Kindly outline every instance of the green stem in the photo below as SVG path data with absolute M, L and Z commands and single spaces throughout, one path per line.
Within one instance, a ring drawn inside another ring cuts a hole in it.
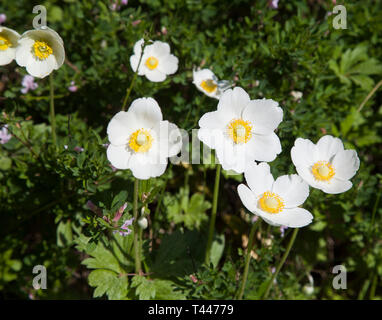
M 369 299 L 372 300 L 374 299 L 377 286 L 378 282 L 378 274 L 377 269 L 374 274 L 370 291 Z
M 268 295 L 273 284 L 274 280 L 277 276 L 286 260 L 293 245 L 297 235 L 299 229 L 297 228 L 295 228 L 293 232 L 289 242 L 286 250 L 282 258 L 277 267 L 275 272 L 270 280 L 267 285 L 267 287 L 264 294 L 262 298 L 265 299 L 266 299 Z
M 144 42 L 141 49 L 141 53 L 138 65 L 133 77 L 133 78 L 129 87 L 127 90 L 123 103 L 122 107 L 122 111 L 124 111 L 129 97 L 134 84 L 137 77 L 139 68 L 140 66 L 144 51 L 145 43 L 146 42 Z
M 382 80 L 380 80 L 376 85 L 369 93 L 361 104 L 357 110 L 359 112 L 361 111 L 367 102 L 378 89 L 382 84 Z
M 378 203 L 379 205 L 380 198 L 382 191 L 380 191 L 377 196 L 376 201 L 373 208 L 371 223 L 369 229 L 370 227 L 369 231 L 374 231 L 375 215 L 378 208 Z
M 52 133 L 52 137 L 53 143 L 56 147 L 56 121 L 55 117 L 54 100 L 54 87 L 53 72 L 52 72 L 49 77 L 50 81 L 50 118 Z
M 245 261 L 245 267 L 243 275 L 243 277 L 239 293 L 238 300 L 242 300 L 246 284 L 251 257 L 251 253 L 254 241 L 255 232 L 261 220 L 259 218 L 252 226 L 250 232 L 248 241 L 247 250 Z
M 213 200 L 212 209 L 212 213 L 210 221 L 208 238 L 206 250 L 205 263 L 208 264 L 210 263 L 210 253 L 213 237 L 215 226 L 217 207 L 219 189 L 220 179 L 221 165 L 217 163 L 216 172 L 214 189 Z
M 139 180 L 135 178 L 134 187 L 134 194 L 133 205 L 134 227 L 134 243 L 135 265 L 135 273 L 140 275 L 141 271 L 140 248 L 139 235 L 138 215 L 138 202 Z

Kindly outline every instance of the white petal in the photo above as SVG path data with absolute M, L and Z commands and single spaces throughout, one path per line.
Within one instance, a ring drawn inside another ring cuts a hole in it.
M 352 186 L 352 182 L 348 181 L 341 180 L 334 177 L 331 181 L 330 179 L 330 183 L 327 183 L 321 187 L 321 190 L 326 193 L 331 194 L 337 194 L 345 192 L 349 190 Z
M 251 139 L 247 142 L 248 148 L 248 152 L 249 150 L 248 156 L 252 158 L 253 160 L 270 162 L 274 160 L 278 154 L 282 152 L 280 140 L 277 135 L 273 132 L 268 135 L 261 135 L 253 134 Z
M 174 156 L 180 152 L 182 145 L 182 139 L 180 131 L 178 127 L 174 124 L 167 121 L 161 121 L 154 127 L 154 131 L 155 131 L 159 140 L 159 151 L 161 158 L 165 158 Z
M 321 185 L 314 177 L 311 171 L 311 168 L 306 166 L 297 166 L 296 169 L 297 172 L 300 177 L 307 183 L 311 186 L 318 189 L 321 189 Z
M 174 74 L 178 69 L 178 58 L 175 56 L 171 54 L 163 57 L 159 57 L 158 59 L 159 61 L 157 69 L 164 74 L 169 75 Z
M 292 175 L 286 175 L 278 177 L 274 183 L 272 191 L 281 197 L 285 202 L 285 208 L 293 208 L 302 205 L 305 201 L 309 195 L 309 186 L 299 175 L 294 174 Z
M 280 213 L 274 214 L 267 214 L 266 217 L 268 219 L 275 225 L 281 226 L 285 226 L 293 228 L 298 228 L 303 227 L 311 223 L 313 219 L 313 217 L 311 213 L 305 209 L 301 208 L 292 208 L 290 209 L 283 209 Z
M 256 207 L 256 198 L 254 194 L 248 187 L 243 184 L 240 184 L 237 189 L 238 193 L 239 196 L 243 204 L 250 212 L 255 213 Z
M 252 132 L 260 134 L 269 134 L 275 130 L 278 126 L 282 120 L 283 116 L 283 112 L 276 101 L 269 99 L 259 99 L 257 100 L 251 100 L 243 111 L 243 119 L 248 120 L 253 124 Z
M 230 119 L 241 118 L 242 116 L 242 112 L 250 101 L 250 98 L 246 91 L 240 87 L 236 87 L 233 89 L 229 89 L 224 92 L 221 96 L 217 107 L 218 111 L 224 112 Z
M 141 39 L 139 40 L 135 43 L 134 48 L 133 50 L 135 55 L 138 56 L 138 60 L 140 56 L 142 51 L 142 46 L 144 42 L 144 39 Z
M 232 170 L 238 173 L 243 173 L 246 168 L 248 163 L 247 150 L 246 145 L 239 144 L 235 144 L 231 141 L 224 137 L 223 138 L 223 143 L 216 144 L 216 155 L 224 170 Z
M 170 48 L 169 44 L 161 41 L 156 41 L 151 45 L 152 53 L 159 58 L 168 56 L 169 54 L 170 56 Z
M 46 59 L 42 61 L 41 61 L 30 55 L 30 56 L 27 62 L 26 67 L 27 72 L 31 75 L 38 78 L 43 78 L 47 76 L 55 69 L 57 69 L 57 63 L 55 58 L 52 54 Z
M 5 50 L 0 50 L 0 66 L 6 65 L 12 62 L 15 57 L 16 53 L 16 50 L 13 48 L 9 48 Z
M 129 161 L 131 157 L 131 153 L 128 150 L 126 146 L 115 146 L 111 144 L 110 144 L 107 149 L 107 157 L 111 164 L 118 169 L 128 169 L 129 167 Z
M 318 157 L 318 152 L 316 146 L 309 139 L 305 139 L 300 138 L 296 139 L 294 145 L 291 150 L 291 156 L 293 164 L 297 167 L 300 166 L 304 166 L 309 167 L 319 160 Z
M 203 80 L 213 79 L 216 77 L 214 73 L 209 69 L 203 69 L 198 71 L 194 70 L 193 71 L 193 83 L 198 86 Z
M 248 185 L 255 195 L 258 196 L 267 191 L 271 191 L 273 183 L 274 183 L 274 179 L 270 171 L 270 167 L 267 163 L 263 162 L 258 165 L 254 162 L 248 164 L 247 168 L 245 169 L 244 176 L 246 180 Z
M 167 159 L 165 163 L 156 163 L 151 161 L 150 157 L 144 154 L 140 154 L 136 153 L 138 154 L 133 154 L 129 162 L 129 166 L 131 170 L 134 177 L 138 179 L 145 180 L 157 177 L 161 175 L 165 172 L 167 165 Z
M 317 147 L 320 160 L 327 161 L 331 161 L 333 156 L 340 151 L 344 150 L 343 144 L 341 140 L 332 136 L 328 135 L 321 137 L 320 139 L 317 143 L 316 145 Z
M 31 54 L 32 47 L 34 43 L 34 40 L 29 38 L 19 39 L 19 44 L 16 49 L 16 63 L 20 66 L 25 67 L 30 57 L 32 57 L 32 52 Z
M 107 130 L 108 138 L 110 142 L 115 145 L 127 145 L 128 141 L 131 134 L 132 133 L 140 128 L 139 123 L 133 113 L 122 111 L 120 111 L 112 118 L 108 125 Z
M 224 136 L 222 130 L 218 129 L 202 128 L 198 130 L 198 139 L 208 146 L 209 148 L 214 149 L 218 148 L 218 147 L 223 145 L 225 137 Z
M 158 124 L 163 118 L 161 110 L 157 102 L 152 98 L 140 98 L 133 101 L 129 109 L 128 108 L 128 113 L 133 113 L 141 127 L 146 128 L 152 128 Z
M 352 178 L 356 173 L 359 168 L 360 161 L 355 150 L 342 150 L 337 153 L 334 157 L 332 163 L 334 167 L 335 173 L 335 177 L 344 180 L 348 180 Z
M 166 78 L 166 74 L 161 72 L 157 67 L 156 69 L 152 70 L 147 70 L 145 73 L 146 78 L 151 81 L 154 82 L 161 82 L 165 80 Z
M 219 129 L 223 131 L 225 130 L 228 124 L 232 119 L 227 116 L 224 112 L 218 111 L 214 111 L 212 112 L 208 112 L 203 115 L 200 119 L 198 124 L 200 128 L 211 129 Z

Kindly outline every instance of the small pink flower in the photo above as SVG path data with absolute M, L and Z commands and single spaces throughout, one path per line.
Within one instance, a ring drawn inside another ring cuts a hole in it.
M 286 226 L 280 226 L 281 237 L 284 237 L 285 233 L 285 230 L 289 228 Z
M 128 0 L 121 0 L 121 5 L 127 5 L 128 4 Z
M 168 32 L 166 27 L 164 25 L 161 29 L 161 31 L 163 35 L 167 35 Z
M 38 86 L 38 84 L 34 82 L 34 77 L 30 75 L 25 75 L 22 81 L 22 86 L 25 87 L 21 89 L 21 91 L 24 95 L 25 94 L 30 90 L 35 90 Z
M 134 26 L 135 26 L 141 23 L 141 19 L 139 19 L 132 22 L 133 27 Z
M 7 18 L 5 14 L 3 13 L 1 14 L 0 15 L 0 24 L 4 23 L 5 22 Z
M 256 215 L 254 215 L 252 219 L 252 223 L 255 223 L 257 221 L 259 217 Z
M 76 86 L 74 81 L 71 81 L 71 84 L 68 88 L 68 90 L 72 92 L 76 92 L 78 89 L 78 87 Z
M 5 125 L 1 128 L 0 133 L 0 144 L 4 144 L 8 142 L 11 139 L 12 135 L 8 133 L 7 125 Z
M 133 230 L 128 229 L 128 226 L 132 225 L 134 218 L 132 218 L 127 220 L 126 220 L 120 228 L 124 230 L 126 230 L 126 232 L 120 231 L 116 231 L 118 230 L 113 231 L 114 234 L 118 232 L 121 236 L 125 236 L 129 235 L 132 231 Z
M 115 215 L 115 217 L 113 219 L 114 222 L 118 222 L 127 206 L 127 203 L 125 203 L 122 207 L 121 206 Z
M 278 4 L 279 0 L 271 0 L 268 5 L 269 5 L 270 8 L 274 9 L 278 9 Z

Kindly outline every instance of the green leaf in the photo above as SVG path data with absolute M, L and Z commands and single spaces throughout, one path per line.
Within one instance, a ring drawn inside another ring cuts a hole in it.
M 127 290 L 128 286 L 127 277 L 124 275 L 120 277 L 114 272 L 109 270 L 100 269 L 91 271 L 88 278 L 89 285 L 96 288 L 93 294 L 93 297 L 100 297 L 106 294 L 110 300 L 118 300 L 125 299 L 127 295 Z
M 214 239 L 211 246 L 211 254 L 210 258 L 213 265 L 216 268 L 223 254 L 225 245 L 225 238 L 224 234 L 218 235 L 215 234 Z
M 140 300 L 149 300 L 152 298 L 154 298 L 156 293 L 156 289 L 153 281 L 151 279 L 151 281 L 142 276 L 134 276 L 132 280 L 131 287 L 135 287 L 136 289 L 136 295 L 138 295 Z

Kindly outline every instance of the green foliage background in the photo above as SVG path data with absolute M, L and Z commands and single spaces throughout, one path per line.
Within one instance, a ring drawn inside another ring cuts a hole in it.
M 144 36 L 170 43 L 172 52 L 179 58 L 179 71 L 162 83 L 151 83 L 144 77 L 138 77 L 129 100 L 146 96 L 155 97 L 165 117 L 187 131 L 196 128 L 201 115 L 216 108 L 217 101 L 204 96 L 192 83 L 192 68 L 202 65 L 213 70 L 220 79 L 232 80 L 247 91 L 252 99 L 266 97 L 278 101 L 284 110 L 284 120 L 277 131 L 284 152 L 270 165 L 274 176 L 296 172 L 289 156 L 296 137 L 308 138 L 315 142 L 326 133 L 342 138 L 346 148 L 356 148 L 362 164 L 353 180 L 353 188 L 344 194 L 328 195 L 313 189 L 305 207 L 314 214 L 314 223 L 300 231 L 294 247 L 271 292 L 271 299 L 361 299 L 382 297 L 381 187 L 382 93 L 378 89 L 362 107 L 364 99 L 382 78 L 382 1 L 344 1 L 347 11 L 347 30 L 333 29 L 332 1 L 279 1 L 279 9 L 270 9 L 267 1 L 228 0 L 155 0 L 133 1 L 115 11 L 110 9 L 111 1 L 53 1 L 1 0 L 0 11 L 8 16 L 5 25 L 21 33 L 32 28 L 33 5 L 44 4 L 48 11 L 48 24 L 64 38 L 67 61 L 54 75 L 59 153 L 55 153 L 51 145 L 49 114 L 49 78 L 35 80 L 40 87 L 24 95 L 20 93 L 22 77 L 27 73 L 14 62 L 0 69 L 0 121 L 16 136 L 0 147 L 0 293 L 1 298 L 64 299 L 99 297 L 113 299 L 232 299 L 236 295 L 243 267 L 251 216 L 243 207 L 235 190 L 242 177 L 224 174 L 220 188 L 216 237 L 213 246 L 213 265 L 202 264 L 213 189 L 214 165 L 172 165 L 161 178 L 142 185 L 141 195 L 149 218 L 149 228 L 143 231 L 143 259 L 146 276 L 133 276 L 132 238 L 113 234 L 110 226 L 85 206 L 90 199 L 102 210 L 102 215 L 112 218 L 122 203 L 129 202 L 122 221 L 131 217 L 133 180 L 129 171 L 111 171 L 103 144 L 107 143 L 106 126 L 113 115 L 118 112 L 133 75 L 129 62 L 134 43 Z M 245 299 L 255 299 L 284 250 L 290 230 L 282 238 L 280 231 L 263 223 L 256 236 L 245 295 Z M 33 265 L 45 264 L 48 272 L 48 290 L 32 289 Z M 348 290 L 334 290 L 332 268 L 338 264 L 346 265 L 348 273 Z M 309 273 L 314 279 L 314 293 L 306 289 Z M 302 100 L 296 102 L 290 93 L 294 90 L 303 92 Z M 79 90 L 73 93 L 67 89 L 74 80 Z M 76 146 L 85 148 L 83 152 L 74 151 Z

